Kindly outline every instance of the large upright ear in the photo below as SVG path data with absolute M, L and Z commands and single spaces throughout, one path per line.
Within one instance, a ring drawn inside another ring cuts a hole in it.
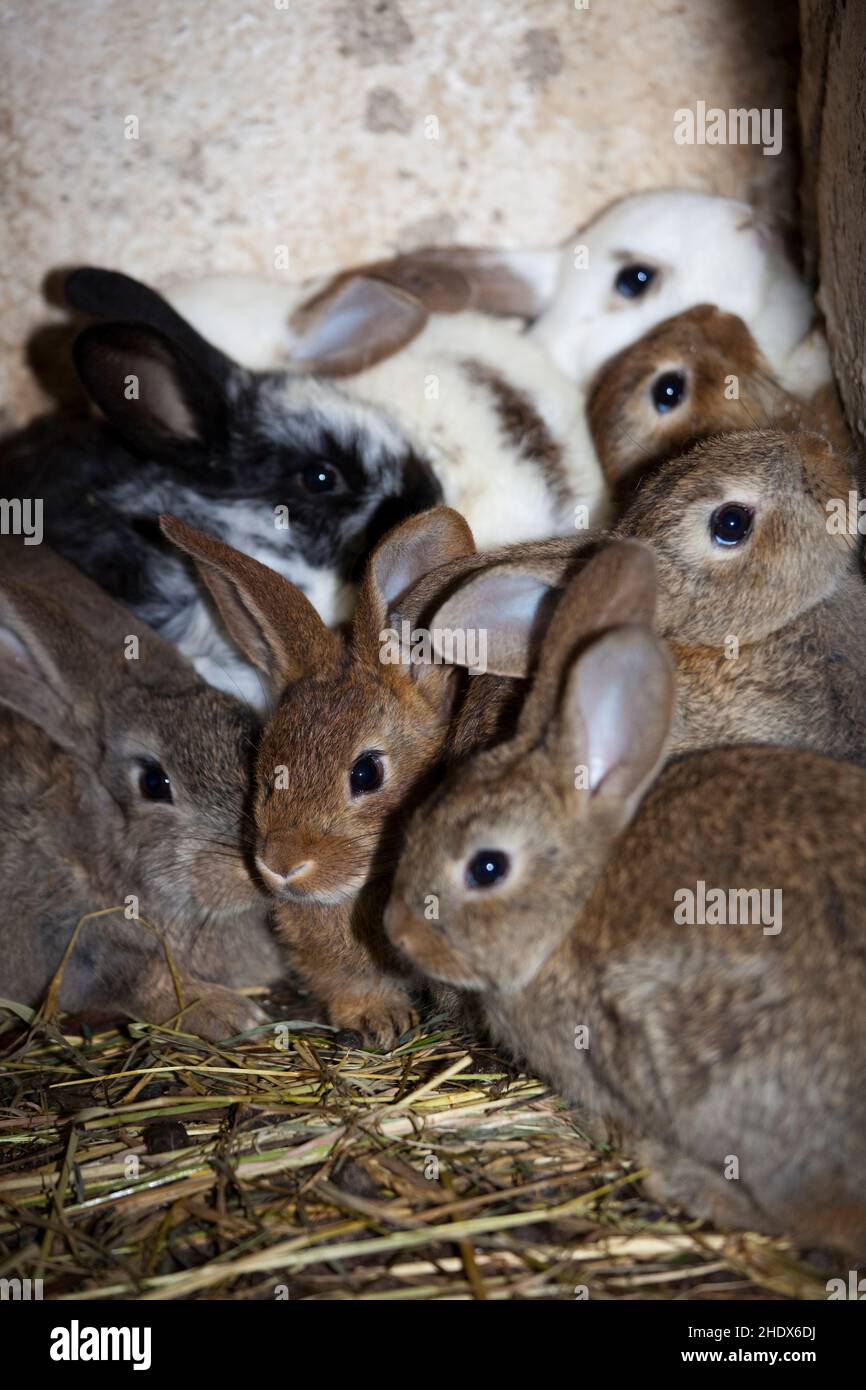
M 95 639 L 75 622 L 59 602 L 5 575 L 0 582 L 0 706 L 11 708 L 45 730 L 59 746 L 80 751 L 84 734 L 93 724 L 97 708 L 97 695 L 105 652 Z
M 89 395 L 132 448 L 154 457 L 181 459 L 211 454 L 225 444 L 228 436 L 229 403 L 224 380 L 216 376 L 184 347 L 159 330 L 131 322 L 98 324 L 85 329 L 76 339 L 73 349 L 74 364 Z
M 528 675 L 549 611 L 560 593 L 547 578 L 517 564 L 505 564 L 473 575 L 444 601 L 431 617 L 430 626 L 434 650 L 444 658 L 446 647 L 476 657 L 476 670 L 502 676 L 522 677 Z M 455 647 L 452 634 L 471 632 L 479 634 L 479 641 Z
M 631 625 L 613 629 L 594 641 L 577 659 L 568 675 L 556 727 L 556 737 L 563 773 L 574 786 L 575 768 L 585 769 L 586 789 L 591 796 L 616 805 L 625 823 L 632 815 L 643 792 L 663 760 L 675 705 L 675 668 L 666 646 L 647 626 Z
M 304 593 L 273 570 L 227 544 L 172 516 L 161 516 L 159 525 L 169 540 L 192 557 L 234 640 L 253 665 L 265 673 L 276 691 L 306 675 L 323 675 L 337 668 L 344 646 L 337 634 L 328 629 Z
M 631 624 L 651 627 L 654 621 L 657 589 L 655 560 L 651 550 L 641 542 L 617 540 L 603 545 L 569 582 L 549 619 L 531 689 L 521 711 L 519 729 L 533 738 L 541 735 L 553 717 L 558 704 L 567 670 L 575 653 L 581 645 L 610 628 Z
M 292 340 L 289 355 L 289 367 L 305 373 L 338 376 L 356 373 L 393 354 L 419 334 L 427 323 L 427 311 L 417 298 L 398 286 L 371 275 L 353 274 L 346 277 L 337 277 L 311 299 L 304 302 L 291 317 Z
M 204 338 L 156 291 L 131 277 L 120 272 L 91 267 L 82 267 L 69 273 L 64 280 L 64 294 L 69 305 L 83 313 L 97 318 L 134 323 L 156 329 L 163 333 L 179 346 L 216 380 L 225 385 L 237 365 Z
M 382 632 L 399 600 L 418 583 L 449 562 L 475 553 L 474 539 L 468 524 L 459 512 L 447 507 L 439 506 L 411 516 L 387 533 L 374 548 L 366 567 L 353 624 L 353 641 L 356 651 L 365 657 L 378 659 Z

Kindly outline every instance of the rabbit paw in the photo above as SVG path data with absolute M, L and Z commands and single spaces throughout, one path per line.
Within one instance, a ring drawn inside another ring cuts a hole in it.
M 365 995 L 344 996 L 332 1002 L 329 1009 L 331 1022 L 338 1029 L 356 1034 L 364 1046 L 390 1050 L 403 1035 L 419 1021 L 407 995 L 398 990 L 388 991 L 375 990 Z
M 225 987 L 208 985 L 199 989 L 197 1001 L 183 1012 L 178 1026 L 184 1031 L 194 1033 L 208 1041 L 217 1042 L 252 1029 L 268 1021 L 268 1016 L 261 1007 L 252 1000 Z

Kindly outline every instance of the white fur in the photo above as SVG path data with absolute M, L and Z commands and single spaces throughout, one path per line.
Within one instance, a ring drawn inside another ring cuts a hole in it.
M 417 448 L 429 456 L 443 489 L 444 501 L 467 517 L 479 548 L 566 533 L 574 527 L 574 506 L 585 504 L 594 523 L 605 520 L 605 488 L 585 420 L 582 395 L 567 378 L 551 367 L 544 351 L 512 325 L 468 311 L 455 316 L 434 316 L 420 335 L 397 354 L 345 382 L 351 392 L 390 411 Z M 465 365 L 470 360 L 501 375 L 508 384 L 526 395 L 561 447 L 571 495 L 567 503 L 559 504 L 547 485 L 540 469 L 529 457 L 522 459 L 504 430 L 491 389 L 475 381 Z
M 358 374 L 339 380 L 346 397 L 381 409 L 385 429 L 388 415 L 395 420 L 420 454 L 429 457 L 442 486 L 445 502 L 465 515 L 481 548 L 568 532 L 575 525 L 575 507 L 586 506 L 592 524 L 602 524 L 607 517 L 605 486 L 586 422 L 583 394 L 553 365 L 544 349 L 512 322 L 467 312 L 433 316 L 421 334 L 395 355 Z M 170 301 L 207 339 L 244 365 L 258 368 L 286 366 L 292 346 L 287 317 L 311 289 L 251 279 L 215 277 L 167 291 Z M 561 446 L 572 495 L 563 506 L 552 496 L 538 467 L 520 457 L 503 431 L 491 391 L 473 380 L 463 363 L 471 359 L 497 372 L 513 387 L 528 396 Z
M 803 374 L 790 359 L 813 327 L 816 315 L 813 299 L 781 249 L 749 205 L 713 195 L 684 190 L 643 193 L 620 200 L 576 234 L 562 250 L 557 286 L 552 303 L 530 330 L 566 374 L 584 386 L 602 363 L 666 318 L 705 301 L 742 317 L 784 387 L 794 390 L 802 388 Z M 626 300 L 613 289 L 617 271 L 624 265 L 643 261 L 662 267 L 662 274 L 640 299 Z M 816 359 L 814 369 L 825 373 L 821 379 L 808 381 L 807 395 L 829 380 L 829 366 Z M 587 247 L 588 266 L 575 267 L 575 247 Z

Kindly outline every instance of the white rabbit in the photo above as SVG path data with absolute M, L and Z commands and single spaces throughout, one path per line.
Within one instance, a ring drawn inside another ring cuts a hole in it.
M 692 190 L 658 190 L 630 195 L 614 203 L 557 246 L 541 249 L 498 250 L 462 247 L 426 249 L 364 268 L 416 293 L 432 310 L 471 308 L 533 321 L 529 332 L 569 379 L 585 386 L 603 362 L 665 318 L 705 302 L 743 318 L 782 386 L 796 394 L 809 394 L 830 379 L 829 359 L 811 293 L 785 254 L 778 238 L 747 203 Z M 347 281 L 344 274 L 300 285 L 245 276 L 214 277 L 178 284 L 166 291 L 167 297 L 209 340 L 250 367 L 274 367 L 305 353 L 302 306 L 309 301 L 320 303 Z M 447 296 L 437 294 L 443 273 L 453 276 Z M 411 276 L 418 272 L 428 280 L 418 289 Z M 463 294 L 453 287 L 462 278 Z

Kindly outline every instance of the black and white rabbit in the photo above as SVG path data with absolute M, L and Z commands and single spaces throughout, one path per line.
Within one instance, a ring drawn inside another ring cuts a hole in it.
M 256 373 L 241 367 L 205 341 L 156 294 L 121 275 L 82 271 L 70 277 L 70 301 L 96 312 L 122 308 L 128 320 L 93 324 L 75 340 L 74 355 L 78 374 L 106 421 L 41 421 L 7 443 L 0 468 L 3 495 L 41 499 L 44 540 L 179 647 L 207 681 L 262 708 L 265 697 L 257 674 L 236 653 L 189 565 L 163 541 L 156 519 L 166 510 L 193 522 L 271 566 L 303 588 L 326 621 L 333 624 L 349 616 L 353 607 L 355 567 L 379 537 L 401 518 L 439 502 L 442 492 L 429 465 L 417 455 L 399 427 L 380 410 L 347 397 L 337 384 L 283 371 Z
M 70 305 L 109 322 L 93 324 L 77 338 L 74 353 L 78 373 L 108 424 L 39 425 L 8 447 L 2 473 L 4 492 L 43 499 L 45 539 L 179 646 L 208 681 L 263 707 L 266 699 L 258 676 L 229 643 L 217 616 L 182 557 L 168 557 L 154 520 L 161 511 L 177 515 L 271 566 L 304 590 L 327 624 L 340 622 L 352 613 L 356 567 L 383 533 L 406 516 L 444 501 L 467 515 L 482 547 L 564 533 L 604 519 L 607 492 L 578 395 L 535 344 L 480 314 L 440 317 L 418 332 L 427 310 L 409 289 L 366 274 L 349 276 L 321 300 L 305 303 L 304 351 L 290 370 L 255 371 L 240 366 L 210 344 L 154 291 L 119 273 L 82 268 L 66 280 Z M 350 385 L 310 373 L 357 370 L 367 367 Z M 387 376 L 375 382 L 379 360 L 413 337 L 408 351 L 380 364 Z

